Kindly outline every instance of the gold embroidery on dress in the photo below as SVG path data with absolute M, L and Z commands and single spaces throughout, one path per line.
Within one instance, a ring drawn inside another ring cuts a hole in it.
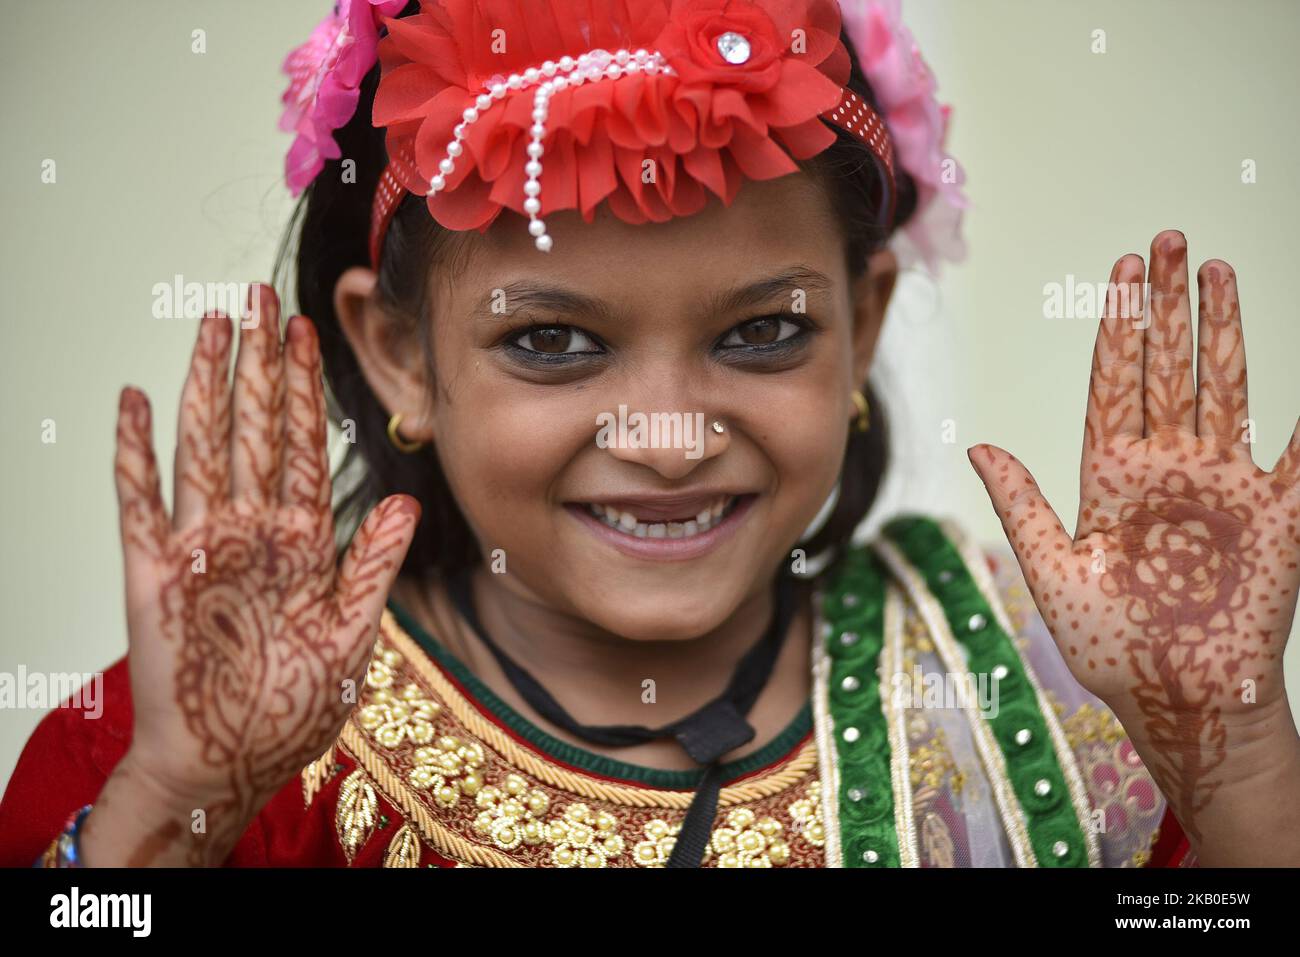
M 936 790 L 947 784 L 953 794 L 960 794 L 966 781 L 966 774 L 959 770 L 948 746 L 944 729 L 938 727 L 928 740 L 913 749 L 911 757 L 912 762 L 911 781 L 914 788 L 925 787 Z
M 481 771 L 485 762 L 482 747 L 476 742 L 466 742 L 457 736 L 443 735 L 434 745 L 417 749 L 414 754 L 414 766 L 409 775 L 409 781 L 415 787 L 429 792 L 437 804 L 443 807 L 454 807 L 462 794 L 472 797 L 480 793 L 484 783 Z
M 364 771 L 358 768 L 346 778 L 340 789 L 335 815 L 335 826 L 341 848 L 350 864 L 358 851 L 370 837 L 376 825 L 378 801 L 376 794 Z
M 826 836 L 822 814 L 822 785 L 820 779 L 814 779 L 810 783 L 803 796 L 787 807 L 787 813 L 793 821 L 795 833 L 816 847 L 824 847 Z
M 340 753 L 353 757 L 369 784 L 399 812 L 416 843 L 392 841 L 388 853 L 413 850 L 417 861 L 421 841 L 452 863 L 470 866 L 654 866 L 654 860 L 666 861 L 694 792 L 629 786 L 570 771 L 505 735 L 465 699 L 386 612 L 359 706 L 339 736 Z M 822 864 L 823 850 L 808 839 L 795 852 L 785 840 L 785 827 L 777 818 L 793 786 L 806 785 L 817 764 L 816 745 L 811 741 L 768 772 L 723 788 L 719 800 L 720 823 L 711 838 L 708 865 L 773 866 L 796 860 L 803 866 Z M 626 847 L 653 841 L 659 849 L 644 859 Z M 344 821 L 343 798 L 357 799 L 351 788 L 340 792 L 339 820 Z M 754 822 L 737 828 L 749 815 Z
M 307 765 L 301 773 L 303 793 L 304 806 L 310 806 L 315 797 L 321 790 L 334 772 L 335 756 L 335 748 L 332 743 L 324 754 L 319 758 Z
M 785 864 L 789 859 L 790 849 L 785 839 L 783 825 L 772 816 L 757 817 L 750 808 L 735 808 L 728 813 L 725 826 L 714 830 L 709 843 L 708 851 L 718 856 L 717 867 L 753 867 L 768 868 Z
M 637 842 L 633 849 L 632 856 L 635 863 L 643 867 L 665 867 L 675 845 L 675 840 L 681 829 L 681 822 L 671 824 L 661 818 L 653 818 L 643 826 L 644 839 Z
M 727 814 L 724 825 L 713 830 L 706 846 L 703 863 L 722 868 L 751 867 L 766 868 L 785 865 L 790 860 L 790 848 L 785 838 L 785 828 L 776 818 L 769 815 L 759 818 L 750 808 L 734 808 Z M 643 867 L 664 867 L 670 857 L 681 828 L 681 822 L 671 823 L 661 818 L 654 818 L 643 827 L 645 838 L 635 845 L 632 856 L 636 864 Z
M 418 836 L 409 824 L 403 824 L 396 833 L 390 842 L 386 852 L 383 866 L 387 868 L 414 868 L 419 866 L 420 852 L 420 844 Z
M 921 838 L 925 851 L 927 864 L 932 867 L 943 868 L 956 868 L 955 845 L 948 826 L 942 816 L 930 810 L 924 816 L 921 827 Z
M 355 717 L 358 724 L 367 731 L 383 746 L 391 749 L 400 746 L 406 739 L 417 745 L 428 743 L 434 736 L 434 722 L 441 712 L 441 707 L 423 694 L 417 685 L 408 682 L 399 695 L 395 695 L 386 687 L 377 688 L 369 697 L 369 703 L 358 709 Z
M 1084 701 L 1070 715 L 1056 694 L 1049 690 L 1045 694 L 1060 722 L 1070 744 L 1077 753 L 1093 807 L 1093 815 L 1102 833 L 1114 817 L 1125 821 L 1125 828 L 1139 833 L 1150 828 L 1150 839 L 1146 848 L 1140 847 L 1119 861 L 1119 866 L 1140 867 L 1146 865 L 1158 834 L 1163 808 L 1155 784 L 1120 723 L 1109 708 Z M 1151 797 L 1150 808 L 1143 808 L 1142 804 L 1147 797 Z
M 549 797 L 540 789 L 530 786 L 522 775 L 511 773 L 506 776 L 501 787 L 487 786 L 475 796 L 475 805 L 481 809 L 474 822 L 474 829 L 503 851 L 512 851 L 522 845 L 535 846 L 546 844 L 551 846 L 550 861 L 556 867 L 604 867 L 623 852 L 624 840 L 618 833 L 618 819 L 606 810 L 594 811 L 584 802 L 576 802 L 565 808 L 559 815 L 547 818 L 551 805 Z
M 1083 702 L 1071 716 L 1063 717 L 1062 725 L 1072 746 L 1077 749 L 1086 744 L 1097 742 L 1113 744 L 1124 739 L 1127 735 L 1118 720 L 1108 708 L 1095 708 L 1090 702 Z M 1064 706 L 1048 691 L 1048 696 L 1058 714 L 1064 714 Z

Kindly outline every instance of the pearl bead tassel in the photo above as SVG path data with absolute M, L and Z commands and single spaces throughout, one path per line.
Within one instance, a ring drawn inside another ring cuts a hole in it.
M 547 60 L 539 68 L 531 67 L 521 73 L 514 73 L 503 80 L 497 77 L 485 84 L 487 92 L 478 96 L 474 105 L 463 111 L 463 121 L 454 128 L 454 139 L 447 144 L 446 155 L 439 163 L 439 172 L 430 179 L 430 193 L 445 189 L 447 178 L 455 169 L 455 161 L 463 152 L 467 128 L 509 92 L 536 87 L 527 153 L 524 210 L 529 218 L 528 228 L 537 248 L 544 252 L 551 251 L 553 243 L 541 218 L 540 180 L 550 96 L 569 87 L 634 73 L 676 75 L 661 53 L 639 49 L 633 52 L 623 49 L 611 53 L 603 49 L 595 49 L 575 58 L 565 55 L 557 61 Z

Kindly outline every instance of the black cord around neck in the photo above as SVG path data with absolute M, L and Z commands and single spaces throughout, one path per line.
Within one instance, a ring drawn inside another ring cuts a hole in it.
M 687 716 L 656 729 L 633 725 L 584 725 L 575 720 L 533 676 L 507 656 L 487 634 L 476 611 L 472 586 L 473 565 L 451 576 L 447 582 L 449 595 L 463 618 L 492 653 L 513 687 L 537 712 L 556 725 L 585 740 L 609 746 L 625 746 L 668 737 L 676 738 L 690 757 L 705 768 L 705 775 L 687 812 L 667 867 L 699 867 L 708 843 L 722 783 L 721 756 L 751 741 L 757 732 L 745 718 L 771 676 L 795 609 L 793 581 L 782 574 L 776 582 L 775 611 L 763 636 L 740 660 L 725 691 Z

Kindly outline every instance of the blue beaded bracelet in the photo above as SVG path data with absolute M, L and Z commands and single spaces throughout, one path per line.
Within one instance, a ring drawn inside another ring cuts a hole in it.
M 93 805 L 87 804 L 70 817 L 56 842 L 53 866 L 63 868 L 78 868 L 83 866 L 80 845 L 81 828 L 85 819 L 91 810 Z M 42 866 L 43 861 L 38 860 L 35 866 Z

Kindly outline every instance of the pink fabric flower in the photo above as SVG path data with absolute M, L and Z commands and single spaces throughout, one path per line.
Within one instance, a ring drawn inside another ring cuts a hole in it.
M 308 41 L 290 52 L 281 68 L 292 80 L 281 101 L 286 105 L 278 126 L 281 130 L 298 134 L 286 157 L 286 182 L 295 197 L 320 173 L 326 159 L 338 159 L 342 154 L 333 134 L 351 119 L 357 108 L 360 84 L 377 59 L 379 16 L 395 16 L 405 5 L 406 0 L 338 0 L 332 13 L 318 24 Z
M 936 80 L 922 57 L 913 37 L 901 20 L 901 0 L 840 0 L 845 28 L 878 101 L 884 119 L 894 142 L 898 162 L 916 182 L 919 202 L 911 221 L 895 235 L 894 246 L 903 267 L 922 260 L 933 274 L 938 274 L 940 260 L 961 261 L 967 254 L 960 223 L 969 202 L 961 190 L 966 175 L 957 162 L 944 149 L 952 108 L 938 103 L 935 97 Z

